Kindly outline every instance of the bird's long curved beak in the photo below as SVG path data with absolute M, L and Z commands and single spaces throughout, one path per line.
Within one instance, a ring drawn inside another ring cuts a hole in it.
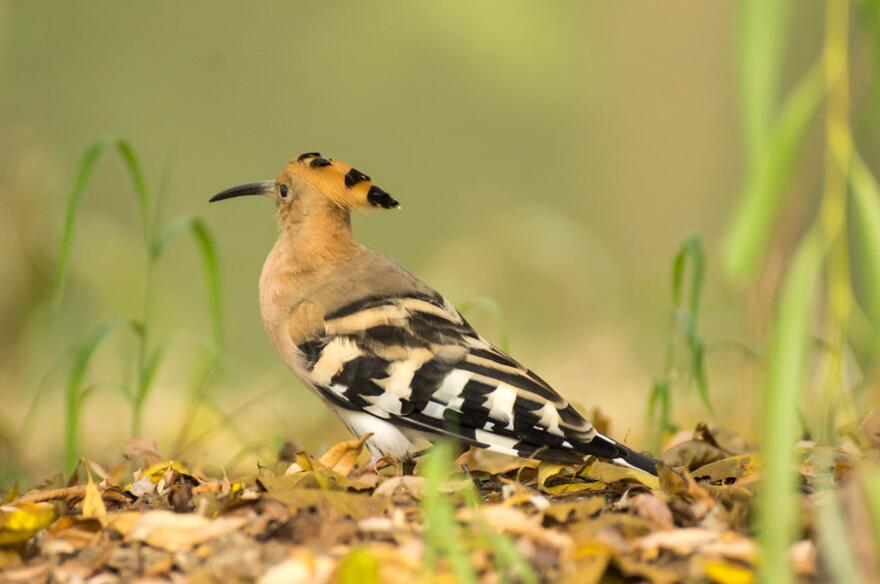
M 273 180 L 250 183 L 230 188 L 219 193 L 210 198 L 208 202 L 214 202 L 241 196 L 250 196 L 255 195 L 270 196 L 274 195 L 276 183 Z

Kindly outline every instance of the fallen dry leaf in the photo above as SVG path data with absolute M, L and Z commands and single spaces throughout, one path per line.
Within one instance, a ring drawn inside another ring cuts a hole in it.
M 342 442 L 332 447 L 317 460 L 328 469 L 344 477 L 348 477 L 355 465 L 358 458 L 364 450 L 366 440 L 372 436 L 372 433 L 367 433 L 357 439 Z
M 335 562 L 331 558 L 324 556 L 318 556 L 306 550 L 298 550 L 294 557 L 285 560 L 269 568 L 258 580 L 258 584 L 321 584 L 329 582 L 334 570 Z
M 663 453 L 661 460 L 664 464 L 672 468 L 678 468 L 683 467 L 689 469 L 697 468 L 724 458 L 726 454 L 724 451 L 715 445 L 701 440 L 689 440 L 678 444 Z
M 577 476 L 604 483 L 609 484 L 621 481 L 630 481 L 639 483 L 651 489 L 655 489 L 659 488 L 659 483 L 657 477 L 640 470 L 608 463 L 595 459 L 593 459 L 580 470 Z
M 702 565 L 705 575 L 713 582 L 719 584 L 751 584 L 754 580 L 754 572 L 750 569 L 744 567 L 740 565 L 720 560 L 706 560 Z
M 678 472 L 660 463 L 658 467 L 659 483 L 662 490 L 668 497 L 668 503 L 673 511 L 678 513 L 690 521 L 695 521 L 703 518 L 715 505 L 715 501 L 705 489 L 701 487 L 687 471 Z
M 482 520 L 490 527 L 498 531 L 528 538 L 536 543 L 560 550 L 569 550 L 572 545 L 572 539 L 566 535 L 553 530 L 542 527 L 538 518 L 531 517 L 522 511 L 505 505 L 488 505 L 483 507 L 476 512 L 469 508 L 460 509 L 457 516 L 460 520 L 469 522 L 477 520 Z
M 709 553 L 716 556 L 733 557 L 741 560 L 745 554 L 752 561 L 755 556 L 755 548 L 753 543 L 748 539 L 733 532 L 719 532 L 703 528 L 680 528 L 654 532 L 639 538 L 633 542 L 634 547 L 642 552 L 642 557 L 655 558 L 662 549 L 680 556 L 686 556 L 698 553 Z
M 94 518 L 101 519 L 105 518 L 107 514 L 107 510 L 100 492 L 97 486 L 93 480 L 91 474 L 87 470 L 87 483 L 82 504 L 82 516 L 85 518 Z
M 389 497 L 396 496 L 408 496 L 415 500 L 421 499 L 425 482 L 424 478 L 416 476 L 402 476 L 398 477 L 391 477 L 380 484 L 373 492 L 373 496 L 385 496 Z
M 727 486 L 735 484 L 745 484 L 757 479 L 758 460 L 756 454 L 744 454 L 725 458 L 702 466 L 691 472 L 696 481 L 706 481 L 714 485 L 722 485 Z
M 139 514 L 126 538 L 132 541 L 140 541 L 157 548 L 173 552 L 190 550 L 197 545 L 238 529 L 246 523 L 246 519 L 239 517 L 222 517 L 215 519 L 210 519 L 194 514 L 180 514 L 167 511 L 150 511 Z
M 602 581 L 609 565 L 614 551 L 611 547 L 603 543 L 595 541 L 591 541 L 584 543 L 578 544 L 574 551 L 574 565 L 569 575 L 564 579 L 563 584 L 597 584 Z
M 304 488 L 293 488 L 271 491 L 267 495 L 288 505 L 291 510 L 295 511 L 312 507 L 320 509 L 326 514 L 328 519 L 347 517 L 354 519 L 360 519 L 377 515 L 383 515 L 388 509 L 390 505 L 390 500 L 382 496 L 369 497 L 343 491 L 326 491 Z
M 674 520 L 672 512 L 669 507 L 661 498 L 649 493 L 640 493 L 629 497 L 626 504 L 626 508 L 637 515 L 653 521 L 661 529 L 672 529 L 674 526 Z
M 306 488 L 362 491 L 371 489 L 373 484 L 355 480 L 336 472 L 305 453 L 299 453 L 296 457 L 296 462 L 289 466 L 283 474 L 278 474 L 267 468 L 261 468 L 258 473 L 258 481 L 268 491 L 290 488 Z
M 570 521 L 577 521 L 595 514 L 601 511 L 605 506 L 605 499 L 601 496 L 594 496 L 572 502 L 552 503 L 542 510 L 545 517 L 549 517 L 560 523 L 564 523 Z
M 230 480 L 221 469 L 190 473 L 182 462 L 153 460 L 149 467 L 134 471 L 126 490 L 119 489 L 132 463 L 111 472 L 103 481 L 82 474 L 85 484 L 56 488 L 63 483 L 55 479 L 0 510 L 0 536 L 13 542 L 0 549 L 2 581 L 62 580 L 106 584 L 128 581 L 376 582 L 406 584 L 423 581 L 425 554 L 433 554 L 432 582 L 456 582 L 447 552 L 425 541 L 426 515 L 422 495 L 427 483 L 421 476 L 391 476 L 400 469 L 357 468 L 365 437 L 335 445 L 318 458 L 299 452 L 293 465 L 281 461 L 258 467 L 251 476 Z M 531 565 L 541 581 L 561 581 L 569 584 L 611 581 L 668 582 L 693 581 L 735 584 L 750 582 L 757 555 L 750 525 L 759 460 L 735 434 L 703 426 L 681 436 L 676 454 L 693 472 L 659 465 L 660 478 L 592 459 L 580 467 L 501 458 L 478 450 L 466 454 L 466 469 L 454 464 L 433 486 L 449 509 L 449 545 L 459 547 L 480 581 L 489 584 L 517 578 L 520 572 L 504 569 L 507 553 Z M 813 538 L 816 528 L 809 503 L 817 496 L 809 493 L 819 460 L 838 477 L 850 477 L 840 499 L 851 537 L 865 541 L 856 551 L 867 559 L 873 550 L 866 485 L 861 476 L 869 467 L 847 450 L 823 450 L 803 441 L 799 446 L 804 503 L 804 535 Z M 815 542 L 807 538 L 791 548 L 792 565 L 799 577 L 811 583 L 818 578 Z M 24 513 L 22 522 L 10 521 L 13 514 L 31 508 L 49 514 L 40 521 Z M 719 459 L 698 466 L 700 452 Z M 27 502 L 58 500 L 29 508 Z
M 143 477 L 149 479 L 153 484 L 157 484 L 165 476 L 168 471 L 173 471 L 182 474 L 191 474 L 187 467 L 181 461 L 173 460 L 169 460 L 156 463 L 145 469 L 137 474 L 138 478 Z
M 33 503 L 25 502 L 11 505 L 0 506 L 0 545 L 8 545 L 26 541 L 39 531 L 51 525 L 57 515 L 55 507 L 48 503 Z

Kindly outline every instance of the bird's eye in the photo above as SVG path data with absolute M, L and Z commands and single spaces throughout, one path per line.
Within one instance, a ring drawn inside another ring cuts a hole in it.
M 280 185 L 279 189 L 280 195 L 283 198 L 287 197 L 288 193 L 288 187 L 285 185 Z

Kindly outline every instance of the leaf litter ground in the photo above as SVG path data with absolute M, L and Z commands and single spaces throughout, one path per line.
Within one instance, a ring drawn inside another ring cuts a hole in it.
M 104 584 L 126 581 L 307 583 L 516 582 L 696 582 L 751 583 L 758 552 L 749 523 L 760 464 L 748 444 L 730 432 L 700 425 L 692 434 L 681 436 L 663 455 L 658 477 L 592 459 L 579 467 L 495 457 L 480 451 L 468 451 L 454 462 L 437 454 L 419 462 L 415 475 L 403 475 L 398 467 L 362 468 L 364 439 L 342 442 L 317 458 L 305 453 L 236 479 L 161 458 L 150 443 L 136 440 L 127 449 L 125 462 L 111 472 L 84 460 L 70 485 L 45 485 L 22 494 L 8 493 L 0 512 L 0 582 L 84 582 Z M 863 494 L 845 484 L 857 468 L 857 458 L 844 452 L 803 445 L 800 449 L 801 503 L 806 526 L 789 554 L 794 571 L 803 582 L 826 579 L 810 525 L 815 495 L 811 459 L 832 460 L 846 509 L 864 508 Z M 871 569 L 871 549 L 860 560 Z

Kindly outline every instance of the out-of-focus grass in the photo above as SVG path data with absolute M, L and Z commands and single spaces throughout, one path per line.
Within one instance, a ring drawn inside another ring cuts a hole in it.
M 736 212 L 726 235 L 724 245 L 724 266 L 731 279 L 742 281 L 754 274 L 765 252 L 781 207 L 786 188 L 795 160 L 824 95 L 824 88 L 821 65 L 817 63 L 799 83 L 786 101 L 776 123 L 764 137 L 766 144 L 761 156 L 750 171 L 742 190 Z
M 822 253 L 821 241 L 816 232 L 801 244 L 787 276 L 785 285 L 777 303 L 778 309 L 771 330 L 761 407 L 763 477 L 759 497 L 756 524 L 762 551 L 760 570 L 764 582 L 788 582 L 791 578 L 788 555 L 788 548 L 794 537 L 797 522 L 795 508 L 797 504 L 794 468 L 794 445 L 798 432 L 797 406 L 806 377 L 805 373 L 810 342 L 810 326 L 812 319 Z
M 819 457 L 816 465 L 817 479 L 817 487 L 816 501 L 818 542 L 826 557 L 828 571 L 834 582 L 857 584 L 863 582 L 856 560 L 850 535 L 850 530 L 846 524 L 840 496 L 836 491 L 832 471 L 834 464 L 832 455 L 827 453 Z
M 861 301 L 875 329 L 880 331 L 880 189 L 876 180 L 859 155 L 853 157 L 850 179 L 852 192 L 854 232 L 857 242 L 861 289 Z
M 78 346 L 72 362 L 65 393 L 64 471 L 66 475 L 70 475 L 74 470 L 78 462 L 80 453 L 79 440 L 80 424 L 84 402 L 95 386 L 85 386 L 85 381 L 88 370 L 89 364 L 95 351 L 108 335 L 116 329 L 125 327 L 133 331 L 139 338 L 143 336 L 144 331 L 142 323 L 124 319 L 116 319 L 102 324 Z
M 449 470 L 452 460 L 450 445 L 444 442 L 439 444 L 428 454 L 422 475 L 426 481 L 422 501 L 422 508 L 426 525 L 424 563 L 427 574 L 435 573 L 437 562 L 442 558 L 446 558 L 452 571 L 462 584 L 475 583 L 477 579 L 465 549 L 462 544 L 463 534 L 455 519 L 455 507 L 441 490 L 441 486 L 449 480 Z
M 421 506 L 426 525 L 424 563 L 427 574 L 434 573 L 438 560 L 446 558 L 450 569 L 461 583 L 476 583 L 478 579 L 470 560 L 471 551 L 476 547 L 484 547 L 491 550 L 494 562 L 504 582 L 520 582 L 524 584 L 537 584 L 538 578 L 531 566 L 519 552 L 511 540 L 487 526 L 481 529 L 466 532 L 455 522 L 456 507 L 442 488 L 450 482 L 450 471 L 453 461 L 452 444 L 443 441 L 434 445 L 428 454 L 421 474 L 426 481 Z M 472 486 L 465 485 L 457 495 L 463 497 L 465 505 L 476 514 L 477 525 L 480 521 L 480 497 Z
M 685 375 L 688 387 L 695 386 L 701 401 L 708 412 L 712 413 L 706 362 L 705 344 L 699 330 L 699 314 L 705 279 L 706 264 L 704 248 L 699 237 L 693 234 L 682 243 L 672 262 L 672 309 L 669 321 L 665 362 L 663 374 L 654 381 L 648 400 L 648 416 L 649 448 L 655 451 L 659 449 L 664 434 L 674 432 L 679 428 L 672 418 L 673 390 L 681 376 L 677 347 L 679 335 L 683 335 L 687 351 L 687 364 Z
M 88 148 L 81 159 L 68 200 L 56 274 L 55 305 L 61 306 L 73 246 L 78 208 L 100 157 L 110 146 L 118 153 L 128 171 L 139 208 L 144 237 L 145 265 L 145 288 L 143 294 L 143 309 L 139 319 L 116 319 L 103 323 L 79 347 L 74 358 L 67 384 L 66 399 L 64 456 L 66 473 L 72 472 L 80 455 L 78 437 L 83 403 L 88 391 L 84 386 L 89 363 L 96 349 L 113 330 L 125 325 L 137 334 L 137 368 L 134 382 L 120 384 L 131 405 L 131 433 L 137 437 L 141 431 L 144 404 L 150 395 L 165 351 L 166 344 L 160 340 L 154 344 L 151 314 L 154 273 L 163 253 L 183 233 L 190 233 L 196 243 L 201 259 L 212 331 L 210 351 L 211 355 L 209 368 L 213 369 L 222 343 L 223 323 L 219 263 L 213 239 L 205 224 L 195 215 L 183 215 L 160 225 L 158 215 L 151 220 L 152 201 L 139 160 L 130 144 L 120 139 L 100 140 Z
M 768 68 L 781 61 L 782 44 L 766 36 L 786 25 L 783 15 L 791 11 L 788 1 L 747 2 L 741 25 L 741 89 L 749 169 L 738 212 L 727 235 L 724 264 L 731 279 L 741 280 L 753 274 L 763 260 L 786 189 L 789 174 L 821 102 L 825 97 L 825 159 L 820 209 L 799 242 L 777 298 L 769 334 L 760 411 L 763 472 L 755 524 L 761 545 L 760 579 L 764 582 L 785 583 L 793 580 L 788 550 L 799 530 L 794 444 L 799 434 L 810 433 L 827 445 L 837 444 L 839 427 L 855 426 L 857 413 L 851 395 L 853 384 L 845 362 L 851 347 L 860 342 L 852 330 L 856 278 L 863 284 L 862 302 L 873 323 L 877 324 L 880 263 L 880 194 L 870 171 L 858 156 L 850 127 L 849 79 L 850 19 L 849 0 L 825 0 L 825 38 L 820 60 L 799 82 L 774 121 L 771 106 L 776 97 L 768 87 Z M 840 509 L 833 492 L 834 482 L 823 467 L 816 471 L 827 492 L 818 507 L 821 542 L 830 574 L 840 581 L 858 582 Z M 798 416 L 807 387 L 820 386 L 825 398 L 815 403 L 809 416 Z M 850 263 L 853 252 L 860 259 L 859 278 L 854 277 Z M 816 331 L 827 348 L 823 351 L 811 351 Z M 859 365 L 870 371 L 873 350 L 861 351 L 869 359 Z M 849 227 L 848 208 L 850 202 L 853 227 Z M 808 372 L 824 372 L 810 377 Z
M 776 113 L 780 75 L 785 56 L 786 41 L 792 7 L 791 0 L 744 0 L 739 3 L 738 53 L 740 101 L 742 116 L 742 124 L 747 163 L 750 167 L 759 164 L 764 155 L 766 139 L 773 125 Z

